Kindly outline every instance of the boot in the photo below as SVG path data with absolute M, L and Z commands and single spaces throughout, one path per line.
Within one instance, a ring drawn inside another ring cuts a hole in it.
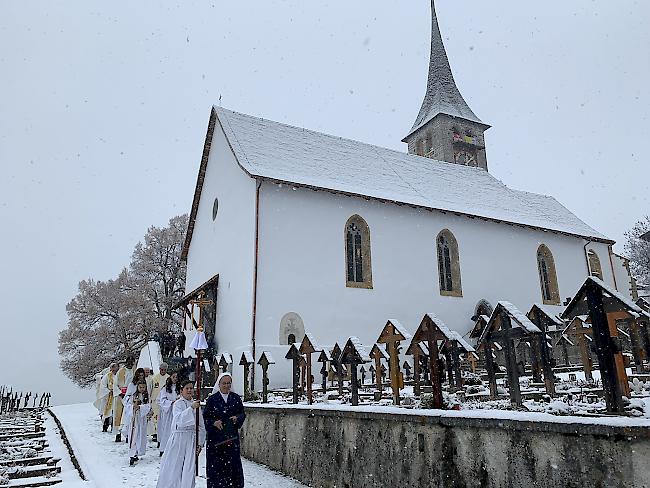
M 121 440 L 121 433 L 118 432 L 116 435 L 115 442 L 121 442 L 122 438 Z
M 135 457 L 131 457 L 130 460 L 130 466 L 132 466 L 138 461 L 138 457 L 136 455 Z
M 109 423 L 109 419 L 108 418 L 104 420 L 102 432 L 106 432 L 108 431 Z

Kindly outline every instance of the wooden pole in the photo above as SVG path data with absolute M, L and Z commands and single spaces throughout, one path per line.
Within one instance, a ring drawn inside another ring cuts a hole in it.
M 434 408 L 441 409 L 443 406 L 442 390 L 438 368 L 438 362 L 439 350 L 432 322 L 427 325 L 427 340 L 429 352 L 429 374 L 432 387 L 433 403 Z
M 491 342 L 487 340 L 484 346 L 485 360 L 485 364 L 488 377 L 489 386 L 490 394 L 490 399 L 494 400 L 498 397 L 496 378 L 496 367 L 493 356 L 492 346 Z

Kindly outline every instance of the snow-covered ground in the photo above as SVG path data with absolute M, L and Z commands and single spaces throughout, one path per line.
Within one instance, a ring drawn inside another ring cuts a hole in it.
M 101 432 L 101 424 L 97 416 L 97 410 L 90 404 L 63 405 L 51 408 L 60 420 L 87 479 L 87 483 L 76 481 L 72 477 L 66 478 L 63 484 L 57 485 L 63 488 L 75 488 L 82 486 L 89 488 L 112 488 L 119 486 L 154 488 L 157 482 L 160 459 L 154 444 L 150 442 L 146 455 L 133 467 L 129 466 L 129 457 L 126 443 L 114 443 L 114 434 Z M 246 488 L 306 488 L 303 484 L 272 471 L 265 467 L 243 459 Z M 205 488 L 205 455 L 200 458 L 200 476 L 197 482 L 197 488 Z

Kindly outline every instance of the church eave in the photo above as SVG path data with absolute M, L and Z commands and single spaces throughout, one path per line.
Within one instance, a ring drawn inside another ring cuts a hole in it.
M 605 238 L 574 233 L 541 227 L 533 225 L 471 214 L 463 212 L 432 207 L 382 198 L 330 188 L 321 187 L 307 184 L 278 179 L 261 175 L 249 175 L 274 184 L 292 186 L 292 187 L 309 189 L 313 191 L 325 191 L 330 193 L 376 201 L 383 203 L 387 203 L 435 212 L 439 212 L 443 214 L 447 214 L 490 222 L 509 225 L 522 228 L 568 236 L 576 238 L 585 239 L 611 245 L 615 244 L 615 241 Z
M 419 132 L 427 126 L 429 122 L 434 120 L 440 116 L 446 116 L 455 119 L 463 121 L 469 121 L 480 126 L 482 130 L 488 130 L 492 126 L 477 119 L 475 120 L 468 119 L 460 116 L 451 115 L 443 112 L 438 112 L 436 115 L 430 118 L 425 122 L 414 128 L 403 138 L 401 142 L 407 143 L 410 138 L 414 135 Z
M 215 109 L 212 107 L 204 145 L 201 161 L 190 214 L 186 235 L 181 254 L 181 260 L 186 262 L 194 229 L 203 185 L 211 146 L 214 129 L 217 117 Z

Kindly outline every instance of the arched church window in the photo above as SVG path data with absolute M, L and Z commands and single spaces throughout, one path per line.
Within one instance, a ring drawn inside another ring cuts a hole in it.
M 602 280 L 603 278 L 601 264 L 599 258 L 597 254 L 594 250 L 589 250 L 588 254 L 588 258 L 590 273 L 590 275 L 598 278 Z
M 541 290 L 544 304 L 560 305 L 560 297 L 554 260 L 553 256 L 550 250 L 546 245 L 542 244 L 538 249 L 537 254 L 537 259 Z
M 354 215 L 347 220 L 345 227 L 345 248 L 346 270 L 346 286 L 358 288 L 372 288 L 371 254 L 370 237 L 370 233 L 369 228 L 365 220 L 358 215 Z
M 300 316 L 294 312 L 289 312 L 283 316 L 280 322 L 279 341 L 279 345 L 289 345 L 303 340 L 305 333 L 304 323 Z
M 439 233 L 436 239 L 437 246 L 438 268 L 439 275 L 440 295 L 462 297 L 461 275 L 460 270 L 458 245 L 454 236 L 449 230 L 445 229 Z

